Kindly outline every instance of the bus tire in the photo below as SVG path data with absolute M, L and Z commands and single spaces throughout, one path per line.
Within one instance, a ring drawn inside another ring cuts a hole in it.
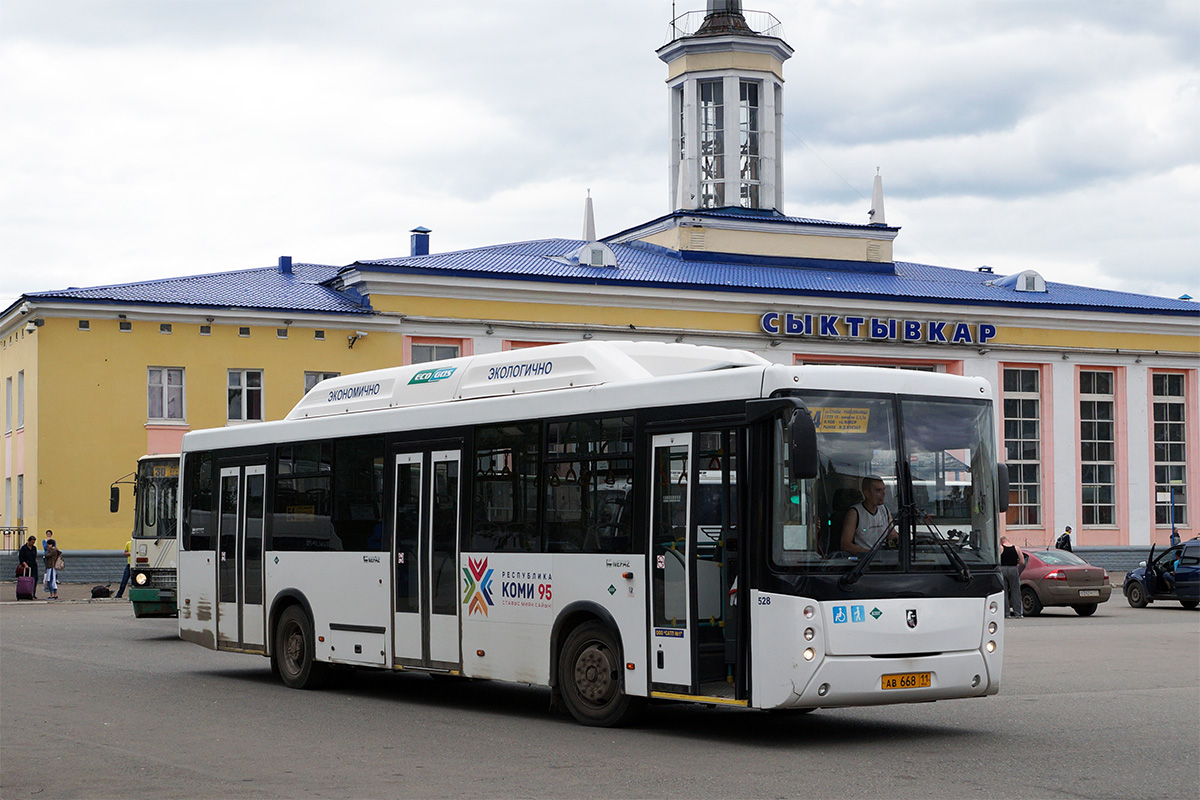
M 620 651 L 614 636 L 607 626 L 594 619 L 575 627 L 566 638 L 560 650 L 558 662 L 558 682 L 564 704 L 577 721 L 588 726 L 615 727 L 631 723 L 645 707 L 645 699 L 630 697 L 623 692 L 623 665 Z
M 318 689 L 328 681 L 329 665 L 315 661 L 315 638 L 311 622 L 303 609 L 296 604 L 286 609 L 281 615 L 275 630 L 275 644 L 273 661 L 282 682 L 290 688 L 305 689 Z

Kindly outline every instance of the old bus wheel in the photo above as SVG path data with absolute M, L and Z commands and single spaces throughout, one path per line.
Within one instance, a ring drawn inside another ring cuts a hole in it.
M 328 678 L 328 665 L 315 661 L 315 642 L 311 623 L 303 609 L 298 606 L 291 606 L 283 612 L 276 628 L 275 645 L 273 656 L 274 664 L 283 683 L 291 688 L 308 689 L 319 688 Z
M 629 723 L 644 707 L 644 698 L 630 698 L 622 690 L 622 664 L 619 650 L 614 637 L 607 627 L 596 621 L 583 623 L 571 631 L 561 649 L 558 664 L 558 680 L 564 703 L 576 720 L 585 725 L 611 727 Z

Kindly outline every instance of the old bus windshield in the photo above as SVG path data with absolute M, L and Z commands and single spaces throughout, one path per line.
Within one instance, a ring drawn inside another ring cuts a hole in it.
M 773 562 L 780 567 L 811 571 L 849 571 L 867 554 L 858 551 L 884 537 L 866 568 L 870 572 L 957 571 L 967 568 L 990 568 L 996 564 L 995 497 L 995 462 L 991 404 L 981 401 L 811 392 L 801 394 L 816 424 L 820 467 L 817 479 L 795 482 L 788 474 L 783 425 L 778 428 L 772 547 Z M 865 522 L 864 487 L 877 486 L 880 480 L 883 486 L 882 514 L 876 507 L 873 527 Z
M 178 458 L 168 462 L 143 460 L 139 465 L 136 488 L 136 522 L 133 532 L 134 538 L 175 538 L 177 514 L 176 509 L 179 471 Z

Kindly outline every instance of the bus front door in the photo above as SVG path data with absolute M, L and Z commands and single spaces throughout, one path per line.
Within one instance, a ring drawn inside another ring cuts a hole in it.
M 738 548 L 737 458 L 739 435 L 734 429 L 723 429 L 653 436 L 650 522 L 652 625 L 650 631 L 651 679 L 657 696 L 702 696 L 726 703 L 745 704 L 739 677 L 736 614 Z
M 456 673 L 461 666 L 458 563 L 461 451 L 426 449 L 397 453 L 395 457 L 394 529 L 392 560 L 394 567 L 394 665 Z
M 263 545 L 266 465 L 245 465 L 220 468 L 218 561 L 217 570 L 217 639 L 218 649 L 265 653 L 265 627 L 263 573 Z

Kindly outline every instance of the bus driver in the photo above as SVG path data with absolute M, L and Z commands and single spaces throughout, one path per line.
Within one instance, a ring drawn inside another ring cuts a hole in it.
M 884 504 L 886 488 L 883 478 L 873 475 L 862 478 L 861 485 L 863 500 L 848 510 L 843 524 L 841 536 L 841 550 L 851 553 L 866 553 L 888 529 L 891 518 L 890 513 Z M 889 540 L 897 540 L 897 531 L 893 528 L 888 534 Z

